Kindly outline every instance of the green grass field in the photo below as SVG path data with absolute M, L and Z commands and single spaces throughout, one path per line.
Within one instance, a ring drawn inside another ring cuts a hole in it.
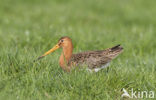
M 129 91 L 133 88 L 134 90 L 147 91 L 155 91 L 155 99 L 156 97 L 156 31 L 156 0 L 80 0 L 9 0 L 0 0 L 0 100 L 42 100 L 46 99 L 53 100 L 120 100 L 122 93 L 122 87 Z M 101 70 L 97 73 L 90 73 L 85 70 L 74 69 L 70 74 L 65 72 L 59 67 L 58 62 L 61 51 L 61 49 L 49 55 L 43 59 L 35 63 L 32 61 L 40 56 L 56 44 L 58 39 L 63 36 L 68 36 L 72 38 L 74 46 L 74 53 L 90 50 L 100 50 L 120 44 L 124 47 L 124 52 L 110 63 L 109 68 Z

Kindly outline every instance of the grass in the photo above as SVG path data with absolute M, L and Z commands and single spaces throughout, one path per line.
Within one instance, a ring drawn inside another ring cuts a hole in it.
M 155 0 L 119 0 L 117 1 L 111 0 L 45 0 L 0 0 L 0 74 L 0 99 L 31 100 L 41 100 L 45 99 L 54 100 L 113 100 L 120 100 L 123 92 L 121 91 L 124 87 L 128 92 L 132 88 L 135 90 L 152 91 L 156 91 L 156 53 L 155 55 L 156 47 L 156 39 L 155 41 L 156 33 L 156 16 L 155 9 L 156 11 Z M 58 65 L 58 61 L 61 50 L 59 50 L 36 63 L 32 61 L 37 58 L 56 44 L 58 39 L 63 36 L 68 36 L 73 39 L 74 47 L 74 53 L 90 50 L 100 50 L 120 44 L 124 47 L 124 52 L 112 62 L 108 69 L 101 70 L 100 72 L 91 74 L 84 70 L 80 70 L 76 69 L 69 73 L 64 72 Z

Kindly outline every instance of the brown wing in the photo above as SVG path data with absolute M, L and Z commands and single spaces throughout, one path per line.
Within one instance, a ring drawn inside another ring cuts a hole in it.
M 76 65 L 87 64 L 89 68 L 93 68 L 100 67 L 103 65 L 104 65 L 109 62 L 122 52 L 122 50 L 123 48 L 119 45 L 116 46 L 111 48 L 109 48 L 105 50 L 96 51 L 92 51 L 84 52 L 76 54 L 73 54 L 69 62 L 70 63 L 75 63 Z

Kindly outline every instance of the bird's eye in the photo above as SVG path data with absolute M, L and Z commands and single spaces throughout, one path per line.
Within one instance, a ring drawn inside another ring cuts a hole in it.
M 64 40 L 61 40 L 62 43 Z

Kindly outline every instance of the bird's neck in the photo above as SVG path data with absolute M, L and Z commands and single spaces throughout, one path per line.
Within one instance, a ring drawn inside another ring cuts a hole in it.
M 63 49 L 62 53 L 60 57 L 59 63 L 61 67 L 65 70 L 67 70 L 64 68 L 68 66 L 67 65 L 72 55 L 73 48 L 72 44 L 66 47 L 63 47 Z
M 62 54 L 60 55 L 64 56 L 65 60 L 68 61 L 69 61 L 72 55 L 73 48 L 71 47 L 66 47 L 68 48 L 64 47 L 63 50 Z

